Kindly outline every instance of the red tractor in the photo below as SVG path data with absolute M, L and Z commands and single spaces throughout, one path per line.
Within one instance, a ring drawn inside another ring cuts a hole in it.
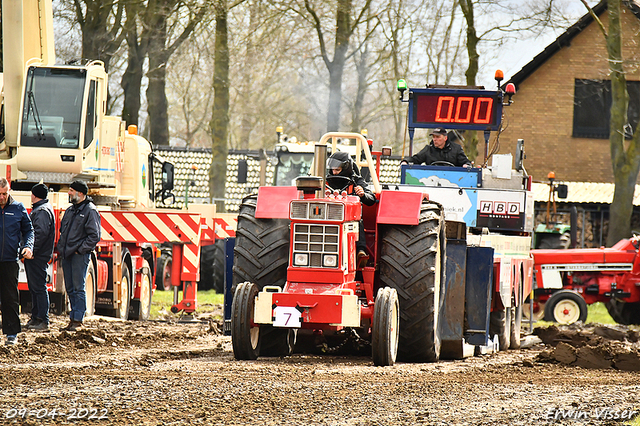
M 554 250 L 532 250 L 535 266 L 536 285 L 534 301 L 534 313 L 546 320 L 566 324 L 587 320 L 587 305 L 597 302 L 605 302 L 610 315 L 619 324 L 640 324 L 640 259 L 638 255 L 639 237 L 629 239 L 623 239 L 611 248 Z
M 503 156 L 490 168 L 402 165 L 402 184 L 382 188 L 378 180 L 382 152 L 370 153 L 366 139 L 360 134 L 328 133 L 317 143 L 311 175 L 297 178 L 297 187 L 260 187 L 257 195 L 244 198 L 238 215 L 233 272 L 234 293 L 229 322 L 235 359 L 251 360 L 261 356 L 285 356 L 291 354 L 297 341 L 313 342 L 313 346 L 332 353 L 350 344 L 360 349 L 370 347 L 374 365 L 387 366 L 397 361 L 424 362 L 445 358 L 463 358 L 484 347 L 517 348 L 520 343 L 520 322 L 524 297 L 531 289 L 533 262 L 529 253 L 533 223 L 533 201 L 530 190 L 531 180 L 520 165 L 523 155 L 516 155 L 516 171 Z M 409 133 L 412 141 L 415 128 L 436 128 L 446 119 L 450 128 L 484 130 L 487 144 L 490 132 L 500 130 L 504 92 L 464 88 L 409 89 L 398 86 L 401 91 L 409 90 Z M 371 206 L 361 205 L 360 199 L 343 192 L 344 184 L 325 183 L 327 140 L 332 140 L 333 153 L 338 138 L 356 140 L 356 153 L 362 152 L 367 160 L 355 163 L 369 170 L 377 203 Z M 367 246 L 366 262 L 356 262 L 356 240 L 363 223 Z
M 381 207 L 399 203 L 402 193 L 386 193 L 375 206 L 363 207 L 374 211 L 364 212 L 359 198 L 333 188 L 324 193 L 324 178 L 311 176 L 297 178 L 297 187 L 261 187 L 257 196 L 245 199 L 239 213 L 235 252 L 234 279 L 237 283 L 232 308 L 232 338 L 234 354 L 239 359 L 256 359 L 258 355 L 267 356 L 287 355 L 292 353 L 298 330 L 307 330 L 335 342 L 354 338 L 370 342 L 375 365 L 391 365 L 395 362 L 398 347 L 400 315 L 397 289 L 388 285 L 393 278 L 391 262 L 402 261 L 399 256 L 380 263 L 380 274 L 371 258 L 367 266 L 357 269 L 355 243 L 358 238 L 360 221 L 364 213 L 366 233 L 368 225 L 367 215 L 373 220 Z M 384 258 L 392 239 L 401 238 L 400 244 L 406 245 L 406 258 L 414 260 L 413 269 L 403 270 L 403 274 L 426 275 L 417 285 L 405 289 L 431 311 L 416 326 L 414 356 L 437 360 L 436 337 L 437 311 L 440 279 L 434 278 L 440 273 L 437 260 L 443 228 L 441 206 L 422 200 L 422 194 L 416 193 L 402 203 L 414 213 L 416 225 L 410 229 L 423 235 L 412 245 L 410 235 L 399 236 L 391 227 L 385 231 L 390 243 L 378 244 L 379 235 L 370 227 L 368 233 L 373 235 L 369 247 L 373 258 Z M 336 138 L 354 138 L 357 142 L 357 152 L 365 148 L 369 166 L 373 164 L 364 136 L 357 134 L 326 134 L 316 147 L 316 175 L 325 176 L 326 141 L 332 137 L 335 146 Z M 378 197 L 382 193 L 375 170 L 371 168 L 374 185 Z M 316 196 L 321 191 L 323 198 Z

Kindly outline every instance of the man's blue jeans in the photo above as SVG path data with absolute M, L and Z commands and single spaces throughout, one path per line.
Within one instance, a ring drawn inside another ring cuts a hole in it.
M 75 321 L 82 321 L 86 311 L 86 297 L 85 286 L 86 274 L 91 255 L 89 254 L 74 254 L 69 257 L 62 260 L 62 265 L 66 291 L 71 305 L 70 320 Z

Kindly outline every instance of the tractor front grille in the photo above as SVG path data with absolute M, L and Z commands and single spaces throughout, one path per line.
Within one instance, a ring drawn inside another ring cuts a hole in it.
M 317 220 L 340 221 L 344 221 L 344 204 L 340 203 L 332 203 L 313 201 L 294 201 L 291 203 L 290 214 L 290 218 L 300 220 Z
M 294 224 L 294 235 L 293 248 L 294 256 L 299 255 L 306 255 L 308 260 L 308 264 L 294 264 L 294 266 L 319 267 L 329 267 L 334 268 L 338 266 L 339 242 L 339 233 L 340 225 L 308 224 Z M 327 255 L 332 257 L 335 256 L 335 263 L 331 265 L 327 265 L 326 258 Z

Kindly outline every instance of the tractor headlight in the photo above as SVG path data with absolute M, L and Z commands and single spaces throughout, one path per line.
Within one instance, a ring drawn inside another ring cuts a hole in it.
M 337 255 L 333 254 L 329 255 L 325 254 L 323 258 L 323 266 L 326 267 L 336 267 L 338 258 Z
M 306 253 L 294 253 L 294 263 L 293 261 L 294 266 L 307 266 L 308 264 L 308 254 Z

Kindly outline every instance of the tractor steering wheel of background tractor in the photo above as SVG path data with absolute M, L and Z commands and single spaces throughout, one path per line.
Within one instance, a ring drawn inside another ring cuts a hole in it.
M 349 185 L 355 184 L 353 180 L 349 177 L 337 175 L 331 175 L 326 178 L 327 183 L 327 187 L 333 190 L 337 190 L 340 192 L 347 189 Z
M 428 165 L 445 166 L 456 167 L 454 164 L 447 161 L 435 161 L 431 163 Z

